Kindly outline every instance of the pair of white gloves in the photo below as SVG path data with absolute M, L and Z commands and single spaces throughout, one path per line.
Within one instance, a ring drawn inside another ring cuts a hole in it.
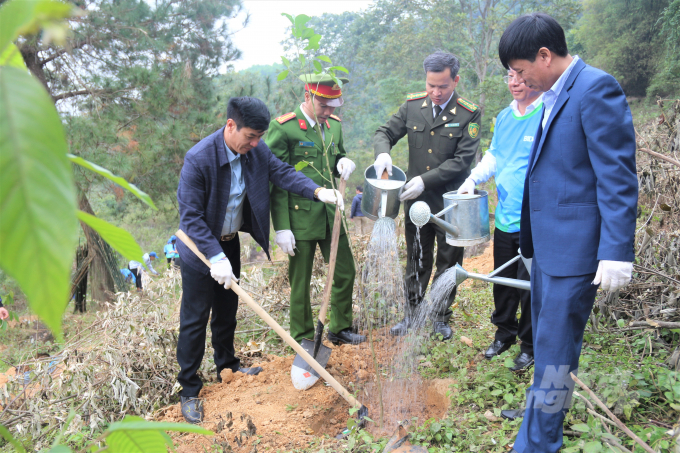
M 276 232 L 276 237 L 275 241 L 282 251 L 292 256 L 295 256 L 294 250 L 296 246 L 295 238 L 291 230 L 280 230 Z M 341 194 L 337 190 L 327 189 L 322 189 L 317 196 L 319 200 L 325 203 L 338 204 L 340 210 L 344 210 L 344 202 Z M 356 168 L 355 163 L 347 158 L 343 157 L 338 162 L 336 167 L 342 179 L 346 181 Z
M 592 284 L 596 285 L 600 285 L 601 289 L 608 291 L 616 291 L 626 286 L 631 280 L 633 267 L 632 263 L 627 262 L 604 260 L 600 260 L 598 266 L 595 277 Z M 475 186 L 475 182 L 472 178 L 468 177 L 458 190 L 458 194 L 474 194 Z
M 400 201 L 404 201 L 414 199 L 421 195 L 424 190 L 424 183 L 421 177 L 417 176 L 405 184 L 401 195 L 400 196 Z M 391 156 L 387 153 L 380 153 L 377 157 L 374 163 L 374 168 L 378 179 L 382 175 L 385 169 L 390 176 L 392 175 L 392 163 Z

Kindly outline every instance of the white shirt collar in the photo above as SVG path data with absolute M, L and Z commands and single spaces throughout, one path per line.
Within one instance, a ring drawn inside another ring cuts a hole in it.
M 573 56 L 573 58 L 571 63 L 558 79 L 552 87 L 544 95 L 545 99 L 546 107 L 551 109 L 554 104 L 559 96 L 566 82 L 576 63 L 579 59 L 579 55 Z
M 240 158 L 240 154 L 238 153 L 232 152 L 228 146 L 227 145 L 225 140 L 224 143 L 228 159 L 228 162 L 231 163 L 235 160 L 239 159 Z
M 440 105 L 440 106 L 442 110 L 443 111 L 451 100 L 455 92 L 455 90 L 453 91 L 450 97 L 444 104 Z M 434 101 L 432 105 L 433 117 L 436 114 Z
M 302 103 L 300 106 L 300 108 L 307 121 L 310 125 L 311 129 L 312 127 L 313 129 L 316 124 L 316 121 L 308 116 L 304 108 Z
M 512 109 L 516 116 L 521 117 L 530 113 L 538 107 L 543 101 L 543 96 L 542 93 L 539 97 L 528 106 L 526 107 L 524 115 L 521 114 L 518 107 L 518 100 L 513 100 L 510 105 Z

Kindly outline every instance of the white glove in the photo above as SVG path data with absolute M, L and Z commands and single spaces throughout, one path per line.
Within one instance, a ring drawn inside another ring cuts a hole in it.
M 464 182 L 459 188 L 457 192 L 459 194 L 474 194 L 475 187 L 475 183 L 471 178 L 467 178 Z
M 211 275 L 219 284 L 224 286 L 225 289 L 229 289 L 231 285 L 233 275 L 232 268 L 231 264 L 227 258 L 223 258 L 211 265 Z
M 405 184 L 404 189 L 400 197 L 400 201 L 410 200 L 418 197 L 424 190 L 424 183 L 421 177 L 417 176 L 407 183 Z
M 344 210 L 344 202 L 342 197 L 339 191 L 331 189 L 323 189 L 319 191 L 317 196 L 319 200 L 325 203 L 338 204 L 340 208 L 340 210 Z
M 375 170 L 377 179 L 381 179 L 381 176 L 384 170 L 387 170 L 388 174 L 392 177 L 392 161 L 391 156 L 387 153 L 380 153 L 377 157 L 373 165 Z
M 343 180 L 348 180 L 351 174 L 356 168 L 356 166 L 354 162 L 347 158 L 344 157 L 339 160 L 337 165 L 337 169 L 340 175 Z
M 276 232 L 276 238 L 275 243 L 280 247 L 282 251 L 290 255 L 291 256 L 295 256 L 294 250 L 296 245 L 295 238 L 291 230 L 281 230 Z
M 632 263 L 618 261 L 600 260 L 598 266 L 595 278 L 591 284 L 600 285 L 601 289 L 608 291 L 616 291 L 626 286 L 631 281 L 633 267 Z

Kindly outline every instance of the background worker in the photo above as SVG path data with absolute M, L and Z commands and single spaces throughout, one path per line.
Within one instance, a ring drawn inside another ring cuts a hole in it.
M 164 251 L 167 261 L 168 269 L 170 268 L 171 264 L 175 264 L 175 259 L 179 257 L 176 248 L 176 244 L 177 238 L 173 234 L 164 247 Z
M 189 423 L 198 423 L 203 420 L 203 407 L 199 395 L 203 383 L 196 373 L 201 364 L 205 350 L 206 328 L 210 318 L 214 359 L 218 380 L 223 369 L 252 374 L 260 373 L 261 368 L 241 368 L 239 359 L 235 356 L 234 343 L 238 297 L 230 288 L 233 278 L 240 275 L 240 246 L 238 232 L 242 231 L 250 234 L 269 257 L 269 183 L 287 190 L 309 203 L 319 200 L 328 203 L 343 203 L 339 192 L 321 187 L 290 166 L 276 158 L 261 139 L 268 127 L 270 115 L 265 104 L 259 99 L 247 97 L 229 99 L 226 125 L 200 141 L 186 154 L 177 193 L 180 215 L 180 227 L 213 265 L 210 269 L 179 239 L 177 247 L 182 258 L 181 272 L 183 293 L 181 306 L 177 358 L 180 368 L 177 380 L 181 386 L 181 412 Z
M 331 187 L 330 179 L 340 177 L 346 181 L 357 166 L 346 157 L 340 119 L 332 113 L 343 104 L 342 91 L 329 75 L 306 74 L 299 77 L 305 84 L 304 102 L 293 111 L 272 120 L 266 142 L 276 157 L 294 166 L 302 162 L 310 163 L 300 171 L 320 186 Z M 290 310 L 290 334 L 298 343 L 304 338 L 313 339 L 315 324 L 311 306 L 310 287 L 314 256 L 318 245 L 325 260 L 328 261 L 336 208 L 313 203 L 281 188 L 273 187 L 271 193 L 271 210 L 277 245 L 289 255 L 289 279 L 291 287 Z M 352 296 L 355 274 L 354 262 L 344 226 L 341 226 L 331 297 L 328 339 L 335 344 L 357 344 L 365 341 L 365 337 L 352 332 Z M 342 78 L 343 85 L 349 82 Z
M 143 257 L 144 265 L 141 263 L 133 260 L 129 262 L 128 269 L 135 275 L 138 292 L 142 291 L 142 272 L 145 266 L 147 270 L 148 270 L 155 275 L 159 275 L 159 273 L 153 268 L 152 263 L 157 257 L 156 253 L 152 251 L 152 252 L 144 254 Z
M 477 105 L 459 96 L 454 90 L 460 80 L 458 59 L 450 53 L 436 52 L 425 59 L 423 65 L 426 77 L 425 85 L 426 91 L 408 95 L 407 100 L 387 122 L 377 130 L 373 138 L 376 174 L 380 176 L 385 168 L 390 175 L 392 171 L 391 148 L 403 137 L 408 135 L 409 155 L 407 178 L 400 200 L 405 201 L 404 210 L 407 214 L 414 201 L 425 201 L 434 214 L 444 208 L 442 194 L 458 189 L 470 173 L 470 166 L 478 149 L 481 114 Z M 446 232 L 430 222 L 420 229 L 420 249 L 414 250 L 416 227 L 406 214 L 405 233 L 408 255 L 405 280 L 407 296 L 404 319 L 390 330 L 391 335 L 405 335 L 410 327 L 412 316 L 424 297 L 434 264 L 433 251 L 436 237 L 437 247 L 436 269 L 435 279 L 456 263 L 462 264 L 464 248 L 449 246 L 445 240 Z M 433 314 L 433 330 L 435 334 L 441 334 L 444 340 L 451 339 L 452 329 L 447 325 L 452 313 L 450 309 L 456 294 L 455 288 L 446 303 Z M 417 263 L 422 252 L 422 267 Z
M 480 162 L 461 186 L 457 193 L 474 193 L 475 186 L 494 176 L 498 197 L 498 203 L 495 210 L 494 251 L 494 269 L 517 257 L 519 246 L 521 206 L 524 188 L 524 179 L 533 140 L 541 119 L 542 107 L 541 93 L 518 83 L 515 72 L 510 69 L 503 79 L 513 97 L 512 104 L 497 115 L 492 143 Z M 531 324 L 531 301 L 530 292 L 503 285 L 494 284 L 493 291 L 495 308 L 490 320 L 497 328 L 494 340 L 485 353 L 487 360 L 506 351 L 514 344 L 517 338 L 521 339 L 520 352 L 515 358 L 512 372 L 529 367 L 533 362 L 533 346 Z M 529 281 L 529 271 L 521 261 L 514 263 L 496 275 Z M 521 303 L 521 318 L 517 321 L 517 310 Z
M 534 90 L 544 92 L 542 117 L 529 159 L 522 204 L 520 232 L 520 245 L 523 256 L 531 259 L 532 326 L 535 363 L 533 381 L 527 392 L 527 407 L 513 450 L 520 453 L 554 453 L 561 449 L 563 441 L 563 424 L 575 384 L 570 373 L 577 373 L 585 328 L 593 306 L 598 286 L 607 291 L 616 291 L 629 283 L 633 267 L 638 191 L 635 156 L 636 146 L 632 116 L 623 91 L 612 75 L 585 64 L 580 58 L 569 54 L 563 29 L 555 19 L 543 13 L 533 13 L 516 18 L 505 30 L 499 42 L 499 55 L 504 68 L 514 70 L 519 81 Z
M 357 233 L 362 235 L 370 232 L 370 226 L 369 219 L 365 217 L 361 209 L 361 205 L 363 193 L 363 187 L 360 185 L 356 187 L 356 194 L 353 199 L 350 212 L 350 219 L 354 220 Z
M 123 276 L 126 283 L 131 283 L 136 286 L 136 278 L 134 274 L 128 269 L 123 268 L 125 269 L 120 269 L 120 271 Z

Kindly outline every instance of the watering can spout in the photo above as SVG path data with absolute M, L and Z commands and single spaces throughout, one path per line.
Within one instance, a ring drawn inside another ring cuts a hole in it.
M 416 226 L 421 227 L 428 223 L 432 223 L 438 226 L 454 237 L 458 237 L 460 233 L 458 227 L 447 222 L 437 217 L 441 214 L 441 213 L 436 216 L 432 214 L 429 205 L 423 201 L 418 201 L 412 205 L 409 211 L 409 216 L 411 220 Z

